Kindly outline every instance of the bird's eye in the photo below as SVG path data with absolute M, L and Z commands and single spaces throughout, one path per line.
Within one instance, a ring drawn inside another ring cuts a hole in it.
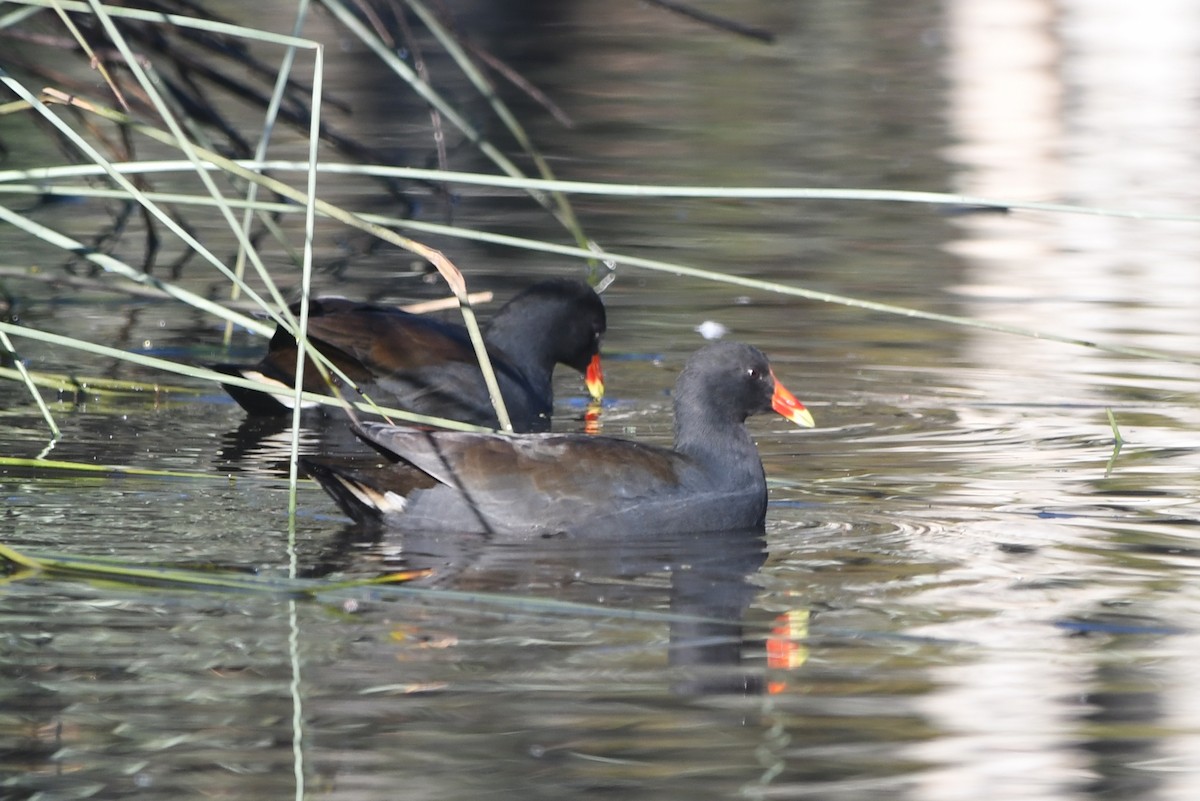
M 761 378 L 762 374 L 760 370 L 754 367 L 749 367 L 751 368 L 747 368 L 747 376 L 752 380 L 758 380 Z

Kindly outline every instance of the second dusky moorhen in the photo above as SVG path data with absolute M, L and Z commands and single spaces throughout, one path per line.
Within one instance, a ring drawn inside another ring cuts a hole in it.
M 334 298 L 319 298 L 310 302 L 308 333 L 311 344 L 343 370 L 375 403 L 498 429 L 499 425 L 465 327 L 389 307 Z M 606 327 L 606 312 L 599 297 L 586 282 L 572 279 L 549 279 L 525 289 L 498 310 L 483 334 L 514 431 L 548 431 L 553 405 L 552 373 L 556 364 L 564 364 L 585 375 L 588 391 L 598 400 L 604 392 L 599 350 Z M 256 365 L 218 365 L 220 372 L 283 385 L 289 392 L 276 394 L 227 385 L 223 387 L 252 417 L 291 414 L 290 391 L 295 376 L 296 344 L 292 336 L 278 327 L 262 360 Z M 305 371 L 305 389 L 316 392 L 328 391 L 311 361 Z
M 363 424 L 356 433 L 393 463 L 365 471 L 346 470 L 309 458 L 303 464 L 350 516 L 406 531 L 480 532 L 498 535 L 616 537 L 759 528 L 764 524 L 767 492 L 762 462 L 744 421 L 751 415 L 773 410 L 800 426 L 813 426 L 812 414 L 778 381 L 762 351 L 748 345 L 726 342 L 705 346 L 690 358 L 674 386 L 675 438 L 674 450 L 617 438 L 571 434 L 504 435 L 425 430 L 379 424 Z

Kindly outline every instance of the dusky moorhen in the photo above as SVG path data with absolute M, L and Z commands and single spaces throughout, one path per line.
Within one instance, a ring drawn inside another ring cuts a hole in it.
M 617 438 L 574 434 L 507 435 L 424 430 L 373 423 L 362 425 L 356 433 L 393 462 L 368 470 L 348 470 L 310 458 L 303 464 L 351 517 L 404 530 L 443 532 L 481 532 L 501 535 L 640 536 L 762 527 L 768 496 L 762 462 L 744 421 L 751 415 L 773 410 L 800 426 L 813 426 L 812 414 L 777 380 L 763 352 L 749 345 L 724 342 L 705 346 L 690 358 L 674 386 L 675 448 L 670 449 Z
M 465 327 L 388 307 L 336 298 L 319 298 L 310 302 L 308 333 L 312 345 L 338 365 L 375 403 L 493 428 L 499 425 Z M 514 431 L 548 431 L 553 404 L 552 374 L 556 364 L 565 364 L 584 374 L 589 392 L 598 400 L 604 392 L 598 347 L 607 324 L 603 303 L 589 285 L 573 278 L 543 280 L 520 293 L 498 310 L 483 334 Z M 262 360 L 256 365 L 218 365 L 216 369 L 227 374 L 281 384 L 289 390 L 279 395 L 224 384 L 224 388 L 252 417 L 290 414 L 290 388 L 295 380 L 296 344 L 292 336 L 278 327 Z M 327 391 L 311 361 L 305 368 L 305 389 L 316 392 Z

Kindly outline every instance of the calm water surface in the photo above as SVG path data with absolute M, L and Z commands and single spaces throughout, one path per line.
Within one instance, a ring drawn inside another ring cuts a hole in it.
M 778 374 L 815 412 L 813 432 L 761 417 L 752 423 L 773 488 L 766 530 L 607 545 L 375 538 L 353 528 L 315 485 L 301 486 L 294 560 L 302 576 L 365 577 L 404 567 L 433 568 L 417 592 L 361 589 L 304 601 L 26 577 L 0 586 L 0 798 L 286 798 L 295 795 L 298 758 L 308 798 L 620 798 L 1189 799 L 1200 790 L 1200 574 L 1197 367 L 981 329 L 963 328 L 623 268 L 608 292 L 606 433 L 670 441 L 670 384 L 709 319 L 771 354 Z M 479 41 L 518 67 L 573 117 L 571 130 L 523 104 L 532 134 L 563 178 L 628 182 L 917 189 L 1178 214 L 1197 208 L 1200 16 L 1188 3 L 1009 0 L 778 3 L 762 0 L 717 8 L 777 32 L 774 46 L 738 40 L 638 4 L 527 3 L 530 25 L 479 17 Z M 575 207 L 588 234 L 608 249 L 1057 335 L 1195 356 L 1200 336 L 1197 224 L 1027 213 L 950 216 L 920 205 L 579 198 Z M 196 392 L 51 398 L 65 437 L 52 451 L 35 407 L 17 384 L 0 383 L 4 454 L 174 470 L 220 478 L 72 477 L 41 468 L 0 468 L 0 537 L 11 546 L 285 576 L 289 564 L 286 484 L 266 443 L 245 439 L 240 411 L 211 387 L 168 378 Z M 24 324 L 193 363 L 254 357 L 264 343 L 242 333 L 229 354 L 213 321 L 176 306 L 5 280 Z M 355 116 L 331 119 L 378 147 L 428 159 L 427 115 L 321 17 L 311 33 L 330 38 L 330 90 L 355 105 Z M 441 294 L 394 252 L 357 253 L 355 239 L 330 225 L 318 234 L 322 290 L 398 301 Z M 421 194 L 421 218 L 566 243 L 567 237 L 521 197 L 464 188 L 452 208 Z M 578 269 L 565 258 L 437 239 L 477 287 L 505 296 L 536 277 Z M 65 349 L 21 342 L 22 355 L 35 370 L 130 378 L 152 375 Z M 101 216 L 85 204 L 40 212 L 39 221 L 83 236 Z M 583 387 L 565 374 L 559 381 L 557 429 L 580 427 Z M 4 230 L 9 263 L 57 266 L 62 256 Z M 373 186 L 330 179 L 329 191 L 356 208 L 382 210 Z M 182 281 L 199 292 L 220 284 L 195 263 Z M 455 147 L 451 167 L 484 168 L 465 147 Z M 259 25 L 291 28 L 282 9 Z M 1116 453 L 1108 409 L 1126 441 Z M 122 255 L 139 258 L 136 230 Z

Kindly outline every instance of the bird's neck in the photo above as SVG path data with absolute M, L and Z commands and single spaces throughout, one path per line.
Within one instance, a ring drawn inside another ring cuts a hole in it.
M 531 390 L 541 395 L 550 394 L 555 360 L 546 337 L 537 335 L 531 336 L 529 331 L 522 331 L 513 321 L 505 319 L 497 319 L 486 330 L 485 338 L 489 346 L 502 351 L 508 362 L 519 370 Z
M 723 486 L 736 487 L 765 483 L 763 468 L 755 443 L 743 422 L 699 418 L 694 416 L 682 420 L 676 415 L 675 449 L 686 456 L 691 462 L 707 473 L 714 482 Z

